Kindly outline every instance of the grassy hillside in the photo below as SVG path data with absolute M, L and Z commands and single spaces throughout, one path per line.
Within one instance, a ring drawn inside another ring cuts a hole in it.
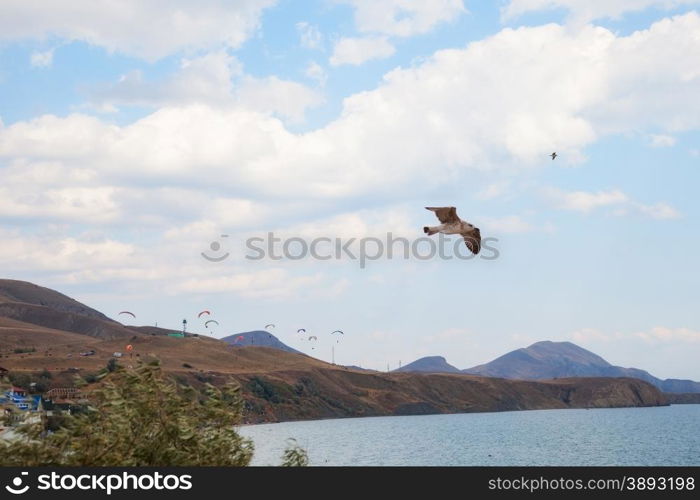
M 253 422 L 340 417 L 518 410 L 532 409 L 643 406 L 667 404 L 666 397 L 656 388 L 644 381 L 626 378 L 581 378 L 529 381 L 488 378 L 460 373 L 452 374 L 395 372 L 383 373 L 332 365 L 300 353 L 259 346 L 239 346 L 206 336 L 167 337 L 169 331 L 152 327 L 127 327 L 108 319 L 102 319 L 99 313 L 79 303 L 37 287 L 38 291 L 21 284 L 20 292 L 5 289 L 5 300 L 0 302 L 0 365 L 12 373 L 43 373 L 42 384 L 51 387 L 66 387 L 77 375 L 89 381 L 95 373 L 104 368 L 115 352 L 124 353 L 117 363 L 127 367 L 141 360 L 159 358 L 165 371 L 182 383 L 197 387 L 206 383 L 221 384 L 233 378 L 241 384 L 246 402 L 246 421 Z M 22 298 L 35 303 L 17 302 Z M 134 348 L 127 353 L 127 344 Z

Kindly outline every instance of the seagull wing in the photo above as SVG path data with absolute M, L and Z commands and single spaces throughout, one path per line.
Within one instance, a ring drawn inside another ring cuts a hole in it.
M 455 207 L 424 207 L 428 210 L 435 212 L 436 215 L 440 222 L 444 224 L 449 223 L 460 222 L 460 219 L 457 215 Z
M 479 228 L 475 228 L 470 231 L 465 233 L 461 233 L 469 250 L 475 255 L 479 253 L 481 248 L 481 237 Z

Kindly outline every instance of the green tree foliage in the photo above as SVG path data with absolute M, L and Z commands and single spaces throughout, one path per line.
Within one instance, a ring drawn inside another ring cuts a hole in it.
M 9 379 L 13 385 L 23 389 L 28 390 L 32 381 L 32 379 L 29 374 L 23 373 L 19 373 L 11 372 L 9 375 Z
M 288 439 L 288 446 L 283 455 L 283 466 L 297 467 L 308 466 L 308 456 L 304 450 L 297 445 L 296 440 L 292 439 Z
M 183 387 L 164 377 L 157 361 L 126 370 L 118 368 L 103 379 L 100 388 L 91 393 L 89 410 L 79 415 L 63 415 L 60 430 L 47 433 L 43 424 L 32 424 L 21 427 L 22 438 L 7 443 L 0 440 L 0 465 L 5 466 L 244 466 L 249 464 L 253 454 L 253 443 L 238 434 L 234 426 L 240 423 L 243 404 L 238 385 L 228 385 L 220 389 L 208 384 L 201 394 L 188 387 Z M 305 465 L 307 461 L 304 451 L 295 447 L 285 452 L 285 465 Z
M 117 361 L 115 358 L 110 358 L 106 366 L 106 370 L 109 372 L 115 372 L 118 366 Z

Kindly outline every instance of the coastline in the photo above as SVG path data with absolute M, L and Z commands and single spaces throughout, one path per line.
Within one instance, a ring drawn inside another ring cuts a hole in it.
M 244 424 L 251 424 L 361 417 L 477 413 L 546 409 L 647 407 L 670 405 L 669 398 L 649 383 L 632 378 L 573 378 L 537 381 L 513 380 L 457 374 L 409 373 L 366 373 L 329 369 L 307 371 L 277 372 L 231 375 L 241 386 L 245 403 Z

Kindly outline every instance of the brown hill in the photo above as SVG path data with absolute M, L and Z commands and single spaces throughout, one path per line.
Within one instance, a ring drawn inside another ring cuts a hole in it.
M 281 371 L 255 375 L 233 375 L 243 386 L 249 409 L 247 420 L 252 423 L 257 422 L 346 417 L 506 411 L 540 409 L 591 408 L 667 405 L 667 401 L 664 395 L 651 385 L 635 379 L 607 379 L 603 378 L 567 379 L 552 381 L 520 381 L 479 377 L 457 374 L 401 373 L 363 373 L 328 368 L 309 371 Z
M 23 349 L 33 348 L 38 350 L 73 344 L 80 345 L 91 345 L 98 340 L 83 335 L 50 328 L 43 327 L 4 317 L 0 317 L 0 353 L 18 348 Z
M 651 383 L 664 392 L 685 393 L 700 392 L 700 383 L 689 380 L 668 379 L 662 380 L 643 370 L 614 366 L 601 357 L 570 342 L 541 341 L 524 348 L 515 350 L 501 356 L 488 363 L 463 370 L 464 373 L 485 376 L 531 380 L 567 377 L 627 377 L 636 378 Z
M 288 346 L 279 340 L 276 336 L 269 332 L 264 330 L 256 330 L 254 331 L 243 332 L 234 334 L 221 338 L 221 340 L 231 345 L 242 346 L 252 346 L 271 347 L 288 352 L 299 353 L 300 352 Z
M 344 417 L 517 410 L 559 408 L 588 408 L 665 405 L 668 401 L 655 387 L 636 379 L 593 378 L 526 381 L 479 377 L 460 374 L 384 373 L 354 370 L 328 364 L 307 356 L 264 347 L 231 347 L 218 340 L 202 337 L 174 338 L 138 335 L 128 341 L 134 346 L 133 355 L 119 358 L 119 364 L 127 366 L 142 358 L 159 357 L 165 370 L 183 382 L 196 386 L 206 382 L 220 384 L 232 379 L 241 384 L 247 404 L 246 422 L 257 422 Z M 46 329 L 36 329 L 30 333 L 15 325 L 14 335 L 28 335 L 37 352 L 15 354 L 6 352 L 2 365 L 11 371 L 37 371 L 45 369 L 58 375 L 77 369 L 83 377 L 104 367 L 114 351 L 124 352 L 124 343 L 118 340 L 103 340 Z M 79 356 L 78 352 L 89 348 L 96 353 L 91 356 Z M 57 376 L 55 380 L 65 384 L 65 377 Z M 61 343 L 52 342 L 52 337 L 59 338 Z M 5 340 L 6 330 L 0 330 Z
M 636 379 L 593 378 L 534 381 L 510 380 L 459 374 L 381 373 L 332 365 L 302 354 L 265 347 L 240 347 L 205 336 L 174 338 L 162 334 L 170 331 L 151 327 L 127 327 L 108 319 L 103 319 L 87 306 L 47 293 L 44 289 L 30 296 L 6 292 L 0 304 L 0 353 L 3 367 L 11 372 L 36 372 L 45 369 L 55 375 L 49 384 L 66 384 L 76 371 L 84 377 L 103 368 L 117 351 L 124 354 L 117 362 L 124 366 L 132 365 L 140 359 L 159 358 L 165 370 L 181 382 L 196 386 L 208 382 L 219 384 L 232 379 L 240 382 L 247 404 L 247 421 L 253 422 L 338 417 L 517 410 L 531 409 L 667 405 L 666 397 L 650 384 Z M 126 352 L 126 344 L 133 346 L 131 353 Z M 21 284 L 19 290 L 33 290 Z M 90 351 L 89 357 L 79 355 Z M 33 302 L 18 302 L 22 298 Z
M 15 280 L 0 279 L 0 303 L 5 302 L 11 302 L 28 304 L 47 307 L 56 311 L 71 313 L 109 322 L 114 322 L 104 314 L 81 303 L 56 291 L 27 282 Z
M 451 365 L 441 356 L 427 356 L 419 359 L 395 370 L 395 372 L 419 372 L 442 373 L 460 373 L 459 369 Z
M 61 311 L 46 306 L 7 301 L 9 302 L 0 302 L 0 316 L 47 328 L 56 329 L 102 339 L 130 338 L 135 332 L 115 321 L 99 319 L 77 313 Z
M 85 335 L 102 339 L 122 339 L 131 337 L 134 332 L 121 324 L 109 318 L 103 314 L 75 300 L 53 290 L 23 281 L 0 279 L 0 317 L 12 319 L 37 326 Z

